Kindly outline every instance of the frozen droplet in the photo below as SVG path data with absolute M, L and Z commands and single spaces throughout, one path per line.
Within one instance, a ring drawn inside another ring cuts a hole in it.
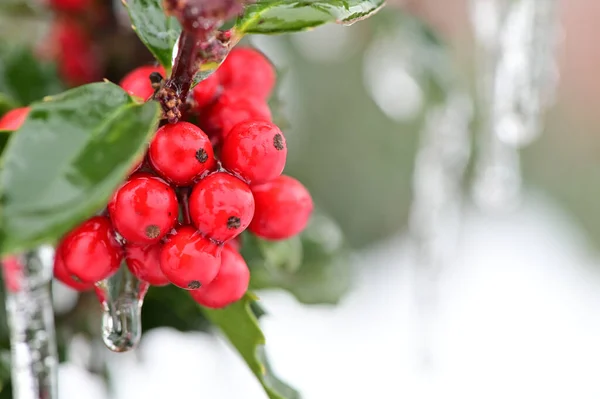
M 57 399 L 57 381 L 56 376 L 58 363 L 55 336 L 54 319 L 50 294 L 50 283 L 52 276 L 54 249 L 47 245 L 33 251 L 3 259 L 2 266 L 6 288 L 6 304 L 11 346 L 11 369 L 14 399 Z
M 131 274 L 126 266 L 122 265 L 115 275 L 96 284 L 96 293 L 103 308 L 102 325 L 102 335 L 103 341 L 108 348 L 115 352 L 126 352 L 136 347 L 139 343 L 142 331 L 141 318 L 141 313 L 144 297 L 149 287 L 148 283 L 139 280 Z

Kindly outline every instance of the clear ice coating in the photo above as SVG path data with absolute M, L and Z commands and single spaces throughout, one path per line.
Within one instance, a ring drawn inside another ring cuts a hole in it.
M 95 289 L 103 309 L 102 324 L 102 338 L 105 345 L 114 352 L 124 352 L 134 349 L 140 341 L 142 332 L 141 313 L 144 297 L 149 287 L 148 283 L 139 280 L 130 273 L 126 265 L 122 265 L 117 273 L 111 277 L 97 283 Z
M 414 294 L 416 317 L 418 359 L 421 367 L 428 369 L 433 365 L 431 335 L 434 330 L 434 324 L 439 306 L 440 279 L 446 264 L 454 253 L 460 232 L 460 220 L 463 201 L 462 187 L 466 168 L 470 154 L 470 141 L 469 126 L 472 116 L 472 106 L 470 97 L 458 91 L 448 93 L 445 101 L 429 109 L 420 138 L 420 147 L 417 155 L 413 177 L 413 197 L 409 225 L 414 254 Z
M 481 111 L 482 121 L 479 138 L 480 152 L 473 189 L 474 200 L 481 206 L 493 209 L 506 208 L 517 204 L 520 198 L 521 175 L 518 149 L 536 139 L 542 131 L 542 118 L 545 110 L 553 103 L 555 89 L 558 79 L 558 69 L 556 61 L 559 33 L 558 0 L 470 0 L 471 16 L 476 42 L 476 54 L 477 70 L 476 79 L 478 103 L 482 104 Z
M 14 399 L 57 399 L 57 369 L 58 365 L 53 312 L 50 291 L 50 285 L 52 277 L 54 249 L 48 246 L 44 246 L 21 255 L 8 257 L 2 260 L 2 267 L 6 291 L 6 304 L 11 344 L 11 369 Z

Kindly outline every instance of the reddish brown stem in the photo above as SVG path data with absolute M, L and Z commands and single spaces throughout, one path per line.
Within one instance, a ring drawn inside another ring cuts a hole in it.
M 181 208 L 183 221 L 184 224 L 187 225 L 191 224 L 191 219 L 189 209 L 189 200 L 190 188 L 178 188 L 177 191 L 178 200 Z

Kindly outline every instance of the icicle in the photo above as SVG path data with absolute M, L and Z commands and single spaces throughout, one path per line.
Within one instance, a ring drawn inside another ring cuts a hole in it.
M 126 265 L 122 265 L 118 272 L 111 277 L 96 284 L 96 293 L 103 308 L 102 327 L 102 337 L 105 344 L 110 350 L 117 352 L 126 352 L 136 347 L 141 339 L 142 328 L 141 321 L 141 313 L 144 297 L 149 287 L 148 283 L 140 281 L 130 273 Z
M 6 291 L 6 304 L 11 344 L 11 369 L 13 388 L 13 398 L 18 399 L 57 399 L 57 368 L 58 364 L 50 286 L 52 275 L 54 250 L 50 247 L 44 246 L 34 251 L 28 252 L 23 255 L 6 257 L 2 261 L 4 279 Z
M 421 144 L 417 155 L 413 179 L 413 199 L 410 217 L 410 233 L 414 243 L 415 281 L 414 285 L 417 317 L 418 336 L 420 341 L 418 356 L 422 366 L 429 367 L 432 361 L 430 335 L 433 329 L 432 324 L 436 316 L 438 307 L 439 279 L 442 272 L 444 263 L 448 261 L 456 247 L 460 224 L 460 213 L 462 205 L 462 186 L 466 167 L 470 153 L 469 125 L 472 113 L 472 107 L 469 97 L 461 93 L 449 93 L 446 102 L 434 107 L 427 112 L 425 124 L 421 133 Z
M 511 207 L 519 203 L 521 186 L 521 175 L 518 149 L 536 139 L 542 131 L 541 120 L 544 112 L 553 101 L 553 95 L 558 76 L 555 58 L 558 34 L 557 0 L 471 0 L 471 11 L 477 46 L 476 52 L 477 70 L 477 87 L 482 119 L 479 144 L 480 148 L 473 191 L 474 199 L 482 207 L 495 209 Z

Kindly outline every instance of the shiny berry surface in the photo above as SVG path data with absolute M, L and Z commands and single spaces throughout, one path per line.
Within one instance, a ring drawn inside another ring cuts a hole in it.
M 223 63 L 219 71 L 222 83 L 225 89 L 247 94 L 262 99 L 268 99 L 275 85 L 276 77 L 275 70 L 273 66 L 264 55 L 254 49 L 240 47 L 242 48 L 234 48 Z
M 115 238 L 112 226 L 108 218 L 101 216 L 96 216 L 86 221 L 67 234 L 62 240 L 57 248 L 57 252 L 62 259 L 65 268 L 70 276 L 84 283 L 95 283 L 112 275 L 120 266 L 122 258 L 122 248 Z
M 162 244 L 141 245 L 128 243 L 124 245 L 125 261 L 131 273 L 139 279 L 155 286 L 161 286 L 169 284 L 169 280 L 165 276 L 160 268 L 160 255 L 162 248 Z
M 146 174 L 135 174 L 127 182 L 116 191 L 108 205 L 109 214 L 116 230 L 130 243 L 145 244 L 151 244 L 159 242 L 174 226 L 177 219 L 179 210 L 177 198 L 174 191 L 169 185 L 159 178 L 150 176 Z
M 57 250 L 55 254 L 54 264 L 53 271 L 54 277 L 63 284 L 77 291 L 81 292 L 90 290 L 94 287 L 94 283 L 85 283 L 73 278 L 67 269 L 66 269 L 61 251 Z
M 282 172 L 285 166 L 287 154 L 287 147 L 285 139 L 279 128 L 271 122 L 263 121 L 247 121 L 234 126 L 223 142 L 221 153 L 221 161 L 227 170 L 237 175 L 250 184 L 257 184 L 269 181 L 279 176 Z
M 225 245 L 221 254 L 221 265 L 218 274 L 211 283 L 196 290 L 190 291 L 190 294 L 195 301 L 203 306 L 211 308 L 223 308 L 237 301 L 243 297 L 248 288 L 250 277 L 250 272 L 245 261 L 241 255 L 228 245 Z
M 141 98 L 145 100 L 152 96 L 154 93 L 154 89 L 150 80 L 150 75 L 153 73 L 159 73 L 163 78 L 165 74 L 163 67 L 157 66 L 141 66 L 131 71 L 121 80 L 120 85 L 128 94 Z
M 301 232 L 306 226 L 313 210 L 313 202 L 309 192 L 300 182 L 291 177 L 283 175 L 271 181 L 251 188 L 257 207 L 249 230 L 258 236 L 267 239 L 276 240 L 289 238 Z
M 222 248 L 201 235 L 195 228 L 187 226 L 177 228 L 175 233 L 169 236 L 160 253 L 160 266 L 163 273 L 169 281 L 180 288 L 189 289 L 197 289 L 210 283 L 216 276 L 219 270 L 220 264 L 220 256 Z
M 30 109 L 29 107 L 23 107 L 14 109 L 8 112 L 0 118 L 0 130 L 7 130 L 12 131 L 20 129 L 20 128 L 26 119 Z
M 216 164 L 212 146 L 208 137 L 199 127 L 187 122 L 181 122 L 174 124 L 168 124 L 159 128 L 149 147 L 149 159 L 154 169 L 169 182 L 182 186 L 189 185 L 196 179 L 214 169 Z
M 212 106 L 208 108 L 203 124 L 209 133 L 225 138 L 233 126 L 248 120 L 262 120 L 271 121 L 272 118 L 270 110 L 266 102 L 235 92 L 225 91 Z
M 217 172 L 205 178 L 195 185 L 189 199 L 189 210 L 192 221 L 201 233 L 214 240 L 224 242 L 233 238 L 245 230 L 250 223 L 254 213 L 254 199 L 248 185 L 236 177 L 224 172 Z
M 218 92 L 220 88 L 220 76 L 218 73 L 214 73 L 194 87 L 192 94 L 197 108 L 202 108 L 212 103 L 215 99 Z

